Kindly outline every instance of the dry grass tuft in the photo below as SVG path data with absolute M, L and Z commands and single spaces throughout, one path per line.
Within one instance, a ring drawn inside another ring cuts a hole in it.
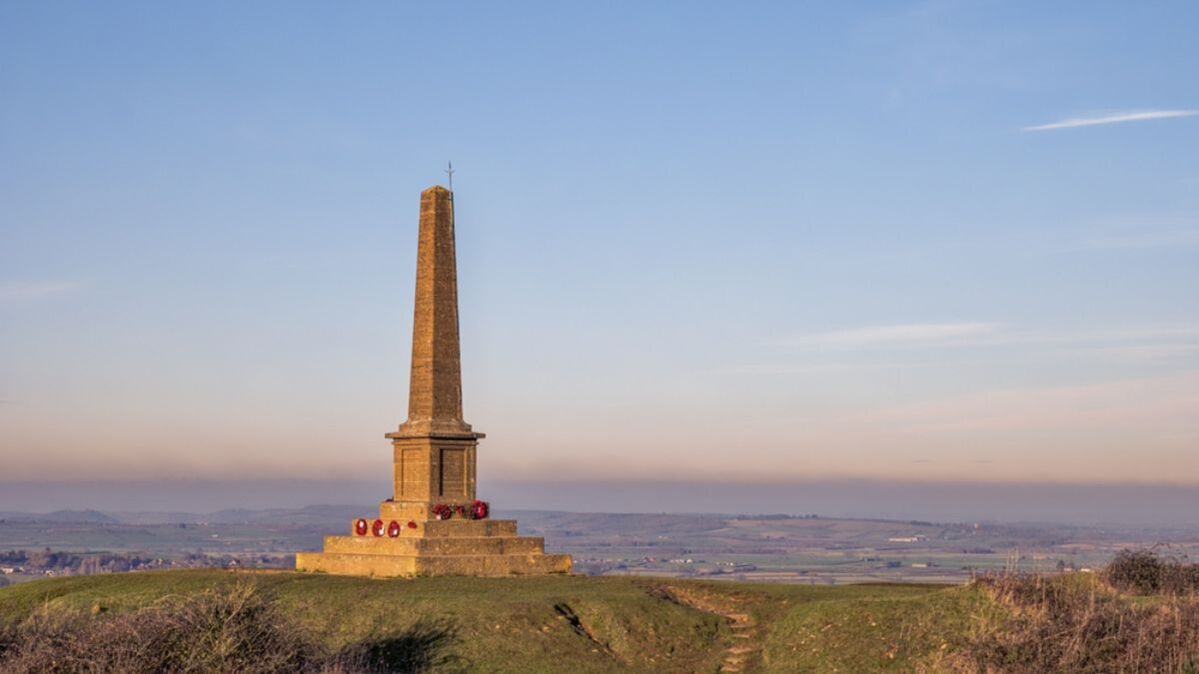
M 1095 674 L 1141 672 L 1187 674 L 1199 674 L 1199 597 L 1178 582 L 1186 568 L 1151 552 L 1122 555 L 1098 578 L 1082 574 L 1048 577 L 1032 575 L 1001 575 L 981 577 L 975 581 L 1007 614 L 984 623 L 949 669 L 954 671 L 1017 674 L 1056 672 Z M 1152 587 L 1156 593 L 1150 596 L 1126 594 L 1128 587 L 1139 591 Z

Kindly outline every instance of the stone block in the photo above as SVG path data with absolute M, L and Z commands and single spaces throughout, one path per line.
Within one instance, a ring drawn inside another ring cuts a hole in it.
M 346 575 L 385 577 L 399 577 L 425 575 L 500 576 L 569 573 L 572 565 L 570 555 L 550 554 L 458 555 L 435 555 L 421 556 L 302 552 L 297 554 L 297 569 L 301 571 Z
M 539 537 L 456 537 L 434 538 L 402 538 L 346 536 L 327 536 L 324 543 L 324 552 L 333 553 L 392 555 L 486 555 L 509 554 L 535 554 L 544 552 L 544 540 Z

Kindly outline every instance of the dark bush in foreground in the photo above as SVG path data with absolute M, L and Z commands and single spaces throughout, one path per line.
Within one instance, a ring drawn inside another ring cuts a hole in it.
M 465 664 L 447 651 L 457 636 L 457 630 L 449 622 L 419 622 L 400 635 L 366 640 L 349 646 L 336 655 L 323 671 L 327 674 L 335 672 L 380 673 L 403 672 L 446 672 L 457 671 Z
M 455 636 L 450 625 L 419 624 L 399 635 L 374 639 L 331 653 L 315 637 L 290 620 L 250 584 L 236 584 L 187 598 L 168 600 L 134 613 L 111 616 L 47 609 L 38 612 L 16 625 L 0 625 L 0 671 L 8 673 L 155 673 L 159 672 L 265 674 L 280 672 L 366 673 L 381 672 L 422 672 L 455 664 L 443 652 Z
M 1121 551 L 1104 570 L 1103 579 L 1120 591 L 1144 595 L 1159 594 L 1184 594 L 1199 591 L 1199 566 L 1185 563 L 1177 556 L 1163 556 L 1152 550 L 1126 550 Z

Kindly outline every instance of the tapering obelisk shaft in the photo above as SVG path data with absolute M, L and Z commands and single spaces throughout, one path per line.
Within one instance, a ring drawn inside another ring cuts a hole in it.
M 475 498 L 477 441 L 484 436 L 463 421 L 453 206 L 452 192 L 436 185 L 422 192 L 421 197 L 408 419 L 387 436 L 393 440 L 395 460 L 395 486 L 393 499 L 406 517 L 421 520 L 432 517 L 431 507 L 437 503 L 469 503 Z
M 461 388 L 460 353 L 453 206 L 452 193 L 438 185 L 423 191 L 421 197 L 408 420 L 398 430 L 403 434 L 471 433 L 471 429 L 463 420 Z

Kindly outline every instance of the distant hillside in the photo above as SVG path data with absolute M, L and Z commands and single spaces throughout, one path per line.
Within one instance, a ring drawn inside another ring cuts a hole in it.
M 378 509 L 376 504 L 368 506 L 338 505 L 313 505 L 301 508 L 287 509 L 228 509 L 210 513 L 113 511 L 109 514 L 125 524 L 144 525 L 190 523 L 203 522 L 213 524 L 248 524 L 258 522 L 268 522 L 281 525 L 311 525 L 347 521 Z
M 826 584 L 873 582 L 963 583 L 978 571 L 1011 569 L 1040 572 L 1099 568 L 1122 548 L 1169 542 L 1176 553 L 1199 558 L 1199 526 L 1125 529 L 1032 524 L 956 523 L 841 519 L 810 516 L 689 514 L 626 514 L 496 510 L 493 517 L 518 519 L 522 534 L 544 537 L 547 549 L 573 554 L 576 572 L 591 575 L 639 575 L 729 579 L 747 582 Z M 249 566 L 292 567 L 289 557 L 297 551 L 319 549 L 326 535 L 346 532 L 353 518 L 374 512 L 378 504 L 361 505 L 315 505 L 303 508 L 258 510 L 232 509 L 210 513 L 65 511 L 47 514 L 11 513 L 0 517 L 0 552 L 13 551 L 11 567 L 25 564 L 16 553 L 50 550 L 75 555 L 55 558 L 50 566 L 31 567 L 8 578 L 20 582 L 49 573 L 76 573 L 87 556 L 100 556 L 101 566 L 118 564 L 103 555 L 124 555 L 133 569 L 133 558 L 162 559 L 167 566 L 222 566 L 236 559 Z
M 60 510 L 46 513 L 10 512 L 0 512 L 0 520 L 61 523 L 119 524 L 120 520 L 110 515 L 93 510 Z
M 347 521 L 378 508 L 376 504 L 362 506 L 344 505 L 313 505 L 301 508 L 281 509 L 230 509 L 207 513 L 176 511 L 118 511 L 102 512 L 94 510 L 63 510 L 46 513 L 19 511 L 0 512 L 0 519 L 12 522 L 45 522 L 71 524 L 95 523 L 135 525 L 188 524 L 202 522 L 214 524 L 246 524 L 258 522 L 271 522 L 275 524 L 300 525 L 326 524 L 337 521 Z

